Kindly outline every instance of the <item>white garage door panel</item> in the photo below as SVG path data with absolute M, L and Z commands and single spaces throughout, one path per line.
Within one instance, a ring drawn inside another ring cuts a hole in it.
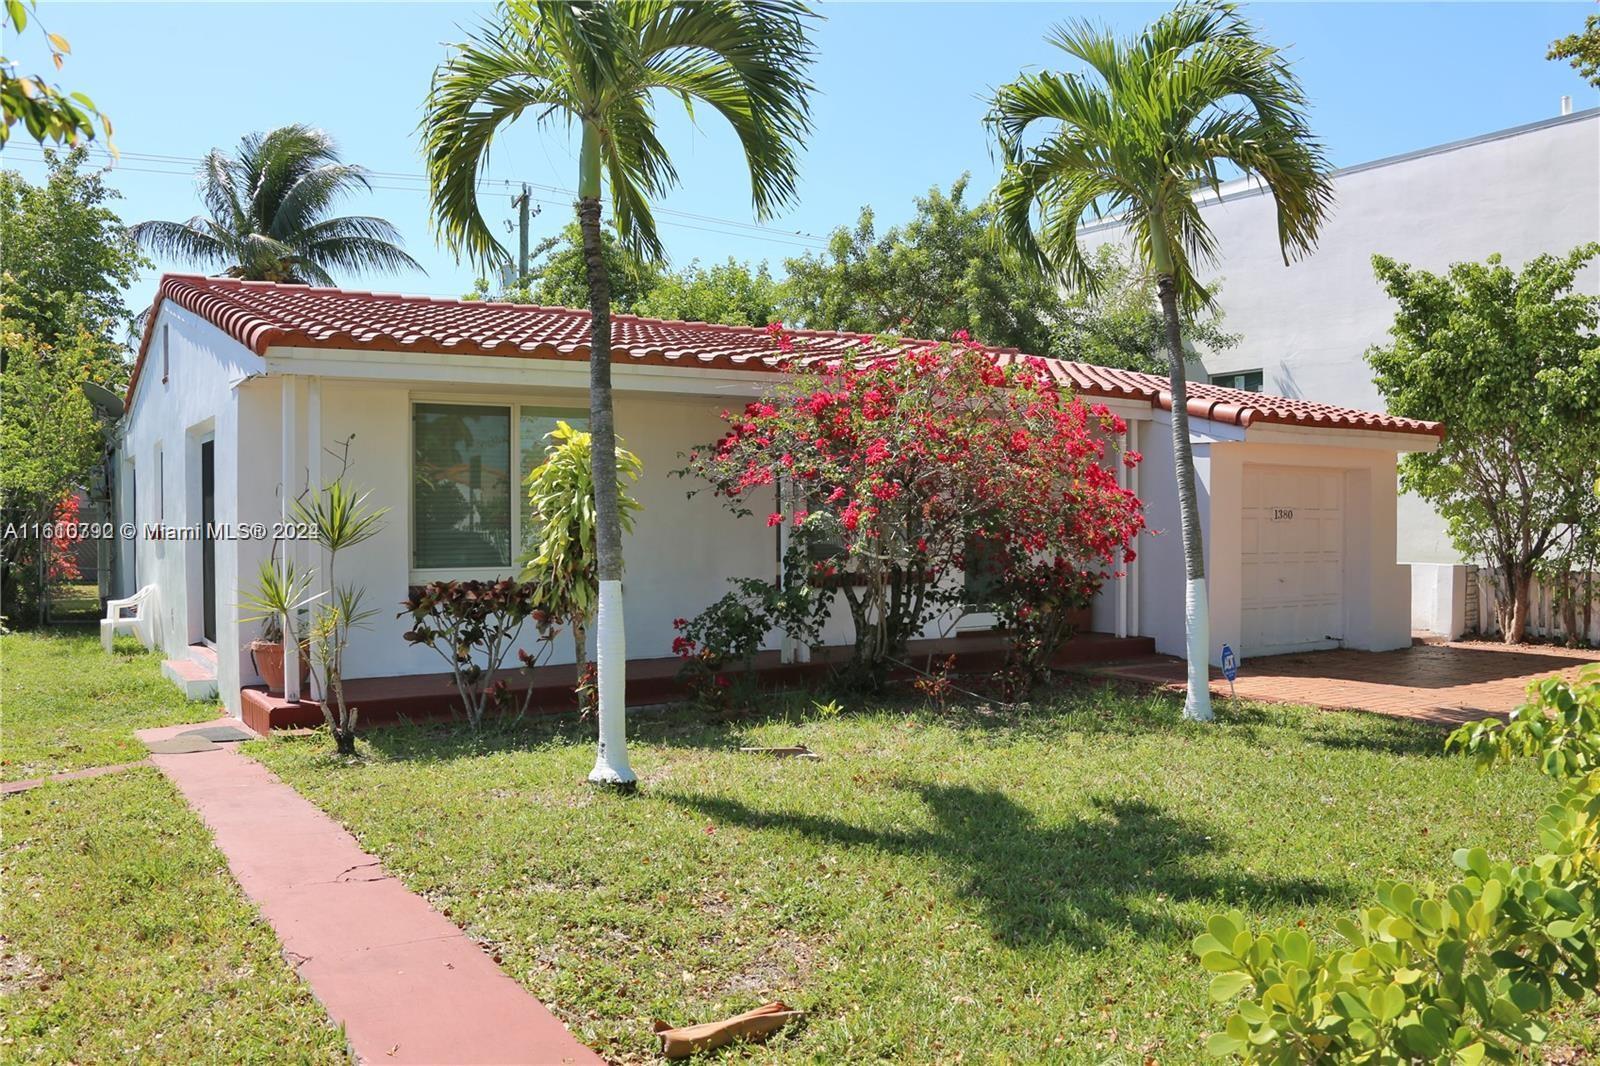
M 1242 578 L 1242 654 L 1255 656 L 1335 645 L 1343 636 L 1343 562 L 1344 526 L 1343 503 L 1344 470 L 1247 465 L 1244 474 L 1241 550 Z

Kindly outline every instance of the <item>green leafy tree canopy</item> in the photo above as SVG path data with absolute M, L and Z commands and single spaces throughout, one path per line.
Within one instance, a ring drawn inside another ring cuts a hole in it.
M 655 284 L 635 306 L 635 313 L 656 318 L 735 325 L 766 326 L 780 317 L 781 286 L 773 279 L 764 263 L 753 267 L 730 258 L 724 262 L 706 268 L 694 261 L 681 271 L 663 273 Z
M 1128 251 L 1110 242 L 1093 252 L 1092 268 L 1098 279 L 1096 286 L 1069 291 L 1052 334 L 1052 345 L 1047 354 L 1075 361 L 1165 375 L 1169 372 L 1168 337 L 1157 299 L 1155 278 L 1137 267 Z M 1238 344 L 1239 336 L 1223 330 L 1221 310 L 1182 310 L 1182 337 L 1186 350 L 1193 354 L 1199 348 L 1214 354 Z M 1219 287 L 1213 282 L 1209 288 L 1214 294 Z
M 479 278 L 469 299 L 492 299 L 515 303 L 530 303 L 544 306 L 588 308 L 590 292 L 581 231 L 576 220 L 566 225 L 560 233 L 540 240 L 530 251 L 528 276 L 509 286 L 496 291 L 487 279 Z M 609 227 L 601 227 L 602 256 L 611 284 L 612 301 L 616 310 L 631 314 L 636 304 L 661 280 L 661 269 L 620 242 Z
M 1547 59 L 1554 60 L 1567 59 L 1575 70 L 1592 86 L 1600 88 L 1600 15 L 1589 15 L 1585 21 L 1583 30 L 1553 41 L 1547 54 Z
M 148 264 L 108 204 L 121 195 L 106 186 L 100 172 L 82 170 L 88 151 L 80 147 L 61 154 L 46 151 L 49 173 L 42 185 L 31 184 L 15 171 L 0 171 L 0 315 L 25 327 L 37 339 L 50 345 L 73 337 L 86 326 L 109 340 L 133 321 L 122 294 Z
M 1035 354 L 1049 354 L 1054 328 L 1066 308 L 1058 287 L 991 239 L 991 208 L 966 201 L 970 176 L 963 174 L 945 192 L 936 186 L 917 200 L 913 219 L 878 236 L 873 209 L 863 207 L 855 227 L 834 230 L 827 252 L 788 259 L 783 310 L 790 325 L 878 334 L 890 331 L 945 341 L 962 329 L 982 344 L 1017 348 Z
M 29 136 L 41 144 L 47 141 L 74 146 L 97 138 L 96 124 L 105 137 L 107 150 L 115 157 L 117 153 L 112 139 L 112 123 L 83 92 L 69 92 L 38 75 L 18 73 L 16 64 L 6 56 L 0 56 L 0 148 L 7 143 L 16 124 L 21 121 Z M 3 14 L 0 18 L 0 39 L 23 33 L 30 24 L 30 12 L 36 12 L 35 0 L 4 0 Z M 67 39 L 40 26 L 46 40 L 54 67 L 60 71 L 71 48 Z
M 1487 561 L 1500 585 L 1501 629 L 1508 643 L 1522 640 L 1528 616 L 1529 583 L 1537 563 L 1579 530 L 1577 525 L 1594 512 L 1585 496 L 1600 469 L 1600 340 L 1595 334 L 1600 298 L 1573 291 L 1576 274 L 1600 252 L 1600 244 L 1587 244 L 1565 255 L 1539 255 L 1515 271 L 1495 255 L 1483 263 L 1457 263 L 1438 275 L 1376 255 L 1373 262 L 1379 280 L 1399 305 L 1389 343 L 1367 351 L 1377 386 L 1394 415 L 1444 421 L 1447 433 L 1436 452 L 1408 454 L 1401 462 L 1401 485 L 1432 503 L 1444 518 L 1454 545 L 1467 557 Z

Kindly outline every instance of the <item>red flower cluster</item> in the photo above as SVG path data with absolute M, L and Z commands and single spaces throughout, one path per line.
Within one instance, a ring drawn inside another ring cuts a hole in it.
M 1070 571 L 1075 592 L 1098 583 L 1133 557 L 1133 544 L 1144 523 L 1141 503 L 1118 483 L 1114 457 L 1107 453 L 1126 426 L 1103 405 L 1088 406 L 1059 386 L 1044 359 L 1013 360 L 971 343 L 959 333 L 953 343 L 891 354 L 865 350 L 852 360 L 805 370 L 737 413 L 724 413 L 729 430 L 714 446 L 692 455 L 689 470 L 705 479 L 742 514 L 751 489 L 765 490 L 780 479 L 801 491 L 806 524 L 828 518 L 844 542 L 846 567 L 867 587 L 913 574 L 932 585 L 962 568 L 971 539 L 982 536 L 1010 566 L 1030 567 L 1035 560 L 1062 561 L 1044 568 L 1058 582 Z M 770 526 L 784 522 L 784 515 L 762 508 Z M 1132 467 L 1141 457 L 1126 452 L 1120 460 Z M 779 341 L 788 338 L 776 325 L 768 330 Z

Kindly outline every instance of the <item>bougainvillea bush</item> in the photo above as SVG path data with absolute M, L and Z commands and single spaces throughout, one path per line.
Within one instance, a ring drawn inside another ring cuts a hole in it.
M 837 589 L 848 608 L 855 632 L 855 665 L 863 679 L 880 679 L 911 638 L 937 617 L 955 618 L 968 607 L 963 575 L 973 545 L 983 543 L 984 565 L 1000 578 L 1040 563 L 1076 597 L 1089 596 L 1133 556 L 1132 543 L 1143 525 L 1142 505 L 1119 484 L 1107 441 L 1125 426 L 1101 405 L 1089 406 L 1055 383 L 1044 360 L 1003 359 L 960 335 L 950 344 L 929 344 L 906 351 L 870 346 L 856 359 L 805 364 L 803 346 L 774 328 L 778 349 L 797 353 L 804 368 L 740 411 L 723 413 L 729 428 L 721 439 L 692 455 L 687 472 L 704 480 L 737 513 L 763 517 L 769 526 L 789 522 L 831 546 L 812 552 L 810 582 Z M 1135 465 L 1140 456 L 1129 452 L 1120 461 Z

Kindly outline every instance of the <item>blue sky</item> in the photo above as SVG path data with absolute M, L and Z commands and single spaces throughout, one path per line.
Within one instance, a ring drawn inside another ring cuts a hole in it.
M 43 3 L 37 20 L 73 43 L 61 83 L 88 92 L 113 119 L 124 160 L 109 172 L 124 219 L 186 218 L 199 211 L 189 161 L 215 146 L 232 146 L 244 132 L 302 120 L 333 132 L 348 159 L 378 173 L 377 190 L 346 205 L 349 212 L 380 214 L 395 223 L 428 273 L 348 279 L 351 287 L 448 295 L 466 292 L 478 272 L 437 246 L 430 228 L 415 127 L 430 75 L 453 41 L 492 9 L 482 4 Z M 996 170 L 981 122 L 986 92 L 1026 67 L 1062 65 L 1042 38 L 1051 25 L 1067 17 L 1090 17 L 1131 32 L 1164 9 L 1155 4 L 902 4 L 826 4 L 817 35 L 815 131 L 803 159 L 799 203 L 763 228 L 753 228 L 747 184 L 730 134 L 704 114 L 698 129 L 670 111 L 663 131 L 684 182 L 662 205 L 662 234 L 674 264 L 728 257 L 770 261 L 775 271 L 870 203 L 883 228 L 908 216 L 914 196 L 971 170 L 976 195 L 989 190 Z M 1349 165 L 1556 115 L 1564 93 L 1581 109 L 1600 101 L 1567 65 L 1544 60 L 1549 40 L 1578 28 L 1594 2 L 1457 4 L 1277 3 L 1247 6 L 1270 40 L 1288 48 L 1314 105 L 1313 122 L 1336 165 Z M 499 140 L 488 172 L 492 177 L 570 189 L 575 181 L 575 150 L 561 128 L 543 130 L 527 123 Z M 571 218 L 570 195 L 546 188 L 534 236 L 551 233 Z M 43 172 L 37 149 L 17 137 L 2 162 L 35 178 Z M 33 70 L 46 65 L 32 28 L 7 51 Z M 485 213 L 511 219 L 510 188 L 488 186 Z M 160 270 L 149 272 L 129 294 L 137 307 L 152 296 Z

